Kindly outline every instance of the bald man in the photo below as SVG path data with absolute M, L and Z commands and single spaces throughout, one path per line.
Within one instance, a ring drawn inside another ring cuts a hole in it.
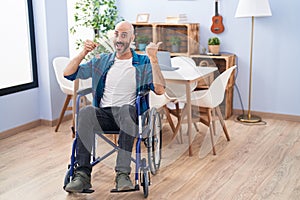
M 119 191 L 135 189 L 130 179 L 131 167 L 130 167 L 133 144 L 137 133 L 137 117 L 135 105 L 135 101 L 138 93 L 151 90 L 160 95 L 165 92 L 165 82 L 159 67 L 156 55 L 160 43 L 157 44 L 151 43 L 147 46 L 146 51 L 147 55 L 140 55 L 130 48 L 130 44 L 134 41 L 134 29 L 131 23 L 126 21 L 122 21 L 115 26 L 113 42 L 115 49 L 115 53 L 103 53 L 85 63 L 81 64 L 86 55 L 99 45 L 95 42 L 88 40 L 85 41 L 83 50 L 74 58 L 70 62 L 64 71 L 64 77 L 70 80 L 92 78 L 93 106 L 87 106 L 80 110 L 78 117 L 78 137 L 76 153 L 76 159 L 79 165 L 75 170 L 73 178 L 70 183 L 66 184 L 65 190 L 69 192 L 82 192 L 92 187 L 91 182 L 91 177 L 92 167 L 90 163 L 91 152 L 95 137 L 95 132 L 100 134 L 106 131 L 115 130 L 120 130 L 118 144 L 120 148 L 117 154 L 115 170 L 116 172 L 116 189 Z M 147 109 L 143 105 L 142 110 Z

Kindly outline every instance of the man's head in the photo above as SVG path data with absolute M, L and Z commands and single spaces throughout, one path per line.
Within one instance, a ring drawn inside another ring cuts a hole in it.
M 128 52 L 130 52 L 130 45 L 131 43 L 134 39 L 134 29 L 131 23 L 130 23 L 126 21 L 122 21 L 115 26 L 114 38 L 113 40 L 115 48 L 117 52 L 117 54 L 122 55 Z

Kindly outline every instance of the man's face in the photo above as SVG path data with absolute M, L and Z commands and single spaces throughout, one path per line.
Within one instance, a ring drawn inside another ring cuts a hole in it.
M 114 45 L 116 49 L 117 53 L 122 54 L 128 51 L 130 47 L 130 44 L 132 40 L 132 34 L 130 30 L 128 30 L 116 29 L 114 33 L 114 40 L 113 38 Z

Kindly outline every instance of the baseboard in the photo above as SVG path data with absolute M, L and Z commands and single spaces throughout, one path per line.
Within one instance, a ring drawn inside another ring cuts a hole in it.
M 5 131 L 4 131 L 0 133 L 0 139 L 2 139 L 18 134 L 20 132 L 28 130 L 36 127 L 41 125 L 41 120 L 37 120 L 32 122 L 13 128 Z
M 52 127 L 57 125 L 58 119 L 52 120 L 53 121 L 49 120 L 39 119 L 41 120 L 38 120 L 31 122 L 28 123 L 11 129 L 1 132 L 0 133 L 0 140 L 17 134 L 23 131 L 25 131 L 42 125 L 44 126 L 48 126 Z M 68 114 L 70 115 L 66 115 L 63 119 L 62 122 L 67 121 L 72 119 L 72 114 Z
M 41 119 L 41 125 L 47 126 L 51 126 L 52 127 L 57 125 L 59 119 L 57 119 L 50 121 L 52 120 L 47 120 Z M 63 122 L 67 121 L 72 119 L 72 114 L 71 114 L 64 116 L 64 117 L 62 121 Z
M 266 118 L 270 118 L 280 120 L 292 121 L 296 122 L 300 122 L 300 116 L 294 115 L 281 114 L 273 113 L 263 112 L 251 111 L 251 114 L 261 116 L 259 117 Z M 236 115 L 242 114 L 243 112 L 242 110 L 234 109 L 233 110 L 233 114 Z M 244 112 L 247 113 L 247 111 Z

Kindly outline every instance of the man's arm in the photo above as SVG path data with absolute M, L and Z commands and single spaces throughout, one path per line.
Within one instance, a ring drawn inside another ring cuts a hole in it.
M 81 62 L 89 52 L 91 52 L 97 45 L 96 43 L 90 40 L 86 40 L 84 43 L 84 49 L 75 57 L 71 60 L 67 66 L 64 71 L 64 76 L 68 76 L 75 73 L 77 70 Z
M 156 94 L 160 95 L 165 93 L 165 80 L 162 74 L 158 63 L 157 54 L 158 48 L 161 43 L 162 42 L 155 44 L 151 42 L 146 48 L 146 52 L 150 60 L 152 68 L 153 81 L 154 85 L 154 89 Z

